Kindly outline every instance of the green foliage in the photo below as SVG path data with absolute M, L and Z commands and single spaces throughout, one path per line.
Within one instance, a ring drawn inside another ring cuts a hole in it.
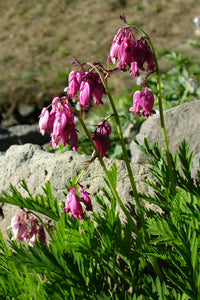
M 16 272 L 20 271 L 26 279 L 29 274 L 38 274 L 36 277 L 42 278 L 41 282 L 42 288 L 47 295 L 53 291 L 54 298 L 58 294 L 65 299 L 74 295 L 80 299 L 94 299 L 100 295 L 109 299 L 110 295 L 118 295 L 120 299 L 128 297 L 128 288 L 131 286 L 137 289 L 139 288 L 138 277 L 139 254 L 133 252 L 134 247 L 137 247 L 137 242 L 132 234 L 132 226 L 129 222 L 122 224 L 116 209 L 116 199 L 110 194 L 108 182 L 108 188 L 103 188 L 103 196 L 97 196 L 97 201 L 102 209 L 101 213 L 93 212 L 91 218 L 87 217 L 83 222 L 69 217 L 66 213 L 59 214 L 59 220 L 55 223 L 53 236 L 48 245 L 38 242 L 32 247 L 26 245 L 15 241 L 10 241 L 11 250 L 8 249 L 2 240 L 2 248 L 6 255 L 6 259 L 0 261 L 1 269 L 5 269 L 16 268 Z M 14 191 L 13 196 L 19 204 L 23 204 L 28 208 L 28 199 L 21 196 L 19 201 L 19 193 L 11 186 Z M 15 285 L 17 290 L 15 296 L 20 289 L 21 283 L 13 279 L 8 270 L 7 272 L 7 278 L 11 284 Z M 117 169 L 115 163 L 109 173 L 114 182 L 115 186 L 117 185 Z M 37 202 L 38 206 L 32 204 L 32 208 L 38 213 L 43 213 L 43 208 Z M 1 199 L 5 202 L 12 203 L 10 194 L 4 193 L 5 197 Z M 55 201 L 52 208 L 49 204 L 47 208 L 51 213 L 56 210 L 57 206 Z M 2 279 L 2 290 L 5 289 L 4 284 L 4 279 Z M 35 198 L 32 202 L 36 202 Z M 47 194 L 49 193 L 50 185 Z
M 165 55 L 166 61 L 174 65 L 170 70 L 161 75 L 162 83 L 162 94 L 164 107 L 167 109 L 174 106 L 178 105 L 186 101 L 191 101 L 198 98 L 200 95 L 200 89 L 198 83 L 200 80 L 200 66 L 198 62 L 191 61 L 185 54 L 181 53 L 173 53 L 175 52 Z M 148 82 L 151 87 L 153 94 L 156 95 L 157 93 L 157 87 L 156 78 L 154 77 L 148 80 Z
M 44 215 L 52 219 L 53 220 L 58 220 L 60 217 L 60 207 L 57 198 L 53 199 L 52 188 L 51 190 L 50 182 L 46 182 L 45 187 L 42 187 L 43 191 L 44 191 L 45 195 L 40 195 L 40 194 L 35 197 L 32 195 L 24 179 L 21 184 L 22 188 L 25 190 L 28 195 L 27 197 L 23 197 L 21 193 L 12 185 L 10 186 L 11 190 L 11 194 L 5 191 L 2 191 L 3 196 L 0 196 L 0 202 L 5 203 L 7 203 L 39 212 Z
M 138 145 L 142 151 L 150 157 L 149 162 L 152 165 L 151 172 L 158 181 L 146 181 L 154 190 L 156 196 L 144 195 L 140 195 L 147 201 L 157 205 L 162 208 L 162 212 L 158 213 L 151 211 L 146 211 L 147 215 L 147 225 L 148 231 L 151 236 L 150 244 L 146 248 L 145 257 L 157 257 L 164 279 L 164 283 L 159 283 L 160 287 L 158 291 L 160 295 L 158 299 L 176 299 L 169 297 L 169 288 L 175 288 L 178 293 L 182 293 L 183 299 L 199 299 L 200 291 L 200 242 L 199 238 L 200 230 L 199 226 L 200 214 L 199 206 L 200 190 L 196 182 L 191 176 L 191 169 L 193 154 L 189 152 L 189 144 L 184 140 L 180 146 L 178 155 L 171 155 L 173 167 L 174 177 L 176 188 L 175 194 L 171 192 L 167 165 L 162 151 L 157 143 L 152 147 L 149 142 L 145 139 L 144 146 Z M 181 165 L 182 175 L 178 168 L 178 156 Z M 159 290 L 163 292 L 167 291 L 165 296 L 160 294 Z M 155 289 L 155 283 L 152 283 L 153 289 Z
M 170 188 L 168 168 L 164 153 L 157 143 L 152 146 L 146 139 L 143 146 L 138 144 L 141 150 L 148 155 L 154 180 L 146 182 L 155 190 L 153 195 L 140 194 L 140 198 L 157 205 L 161 210 L 149 209 L 144 208 L 146 216 L 146 228 L 150 241 L 141 243 L 141 239 L 134 231 L 132 223 L 128 220 L 122 222 L 117 206 L 116 200 L 110 192 L 110 183 L 105 178 L 106 186 L 102 190 L 102 195 L 97 195 L 96 200 L 101 210 L 85 217 L 84 221 L 71 218 L 68 214 L 60 212 L 57 200 L 52 200 L 52 193 L 49 182 L 43 189 L 46 196 L 40 195 L 34 198 L 30 193 L 24 180 L 22 184 L 29 197 L 24 197 L 11 185 L 11 194 L 4 192 L 4 197 L 0 198 L 3 202 L 23 206 L 36 212 L 52 218 L 55 222 L 51 238 L 47 244 L 41 244 L 38 240 L 33 247 L 10 240 L 8 248 L 0 235 L 0 296 L 4 299 L 16 298 L 21 299 L 56 299 L 152 299 L 186 300 L 193 299 L 199 299 L 200 289 L 200 209 L 199 205 L 200 191 L 191 174 L 192 154 L 189 150 L 189 146 L 185 140 L 180 144 L 178 155 L 172 155 L 174 177 L 176 181 L 176 189 L 175 194 Z M 108 173 L 117 187 L 117 168 L 115 163 Z M 179 171 L 178 158 L 182 171 Z M 77 179 L 73 178 L 70 185 Z M 158 275 L 156 265 L 160 271 Z

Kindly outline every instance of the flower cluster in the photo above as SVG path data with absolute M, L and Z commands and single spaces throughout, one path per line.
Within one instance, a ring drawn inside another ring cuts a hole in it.
M 129 110 L 135 115 L 148 117 L 156 112 L 153 110 L 154 102 L 154 96 L 148 89 L 146 82 L 146 78 L 155 70 L 155 66 L 154 55 L 148 43 L 149 39 L 145 36 L 137 40 L 133 32 L 135 27 L 128 25 L 124 16 L 120 16 L 121 20 L 125 23 L 125 27 L 119 29 L 113 40 L 110 51 L 109 61 L 113 63 L 117 63 L 117 67 L 107 70 L 98 62 L 88 63 L 89 67 L 85 68 L 85 63 L 81 64 L 77 59 L 71 63 L 78 68 L 71 71 L 68 77 L 68 86 L 64 90 L 68 94 L 64 97 L 55 97 L 52 102 L 50 113 L 46 107 L 41 112 L 38 131 L 43 135 L 48 131 L 51 137 L 50 146 L 54 148 L 59 144 L 64 145 L 69 144 L 72 150 L 76 151 L 78 147 L 78 141 L 77 130 L 75 126 L 73 110 L 80 119 L 80 115 L 77 110 L 72 108 L 69 102 L 71 98 L 78 99 L 81 110 L 88 110 L 90 104 L 94 103 L 98 105 L 103 104 L 102 98 L 107 89 L 101 79 L 101 74 L 107 80 L 111 73 L 117 70 L 125 71 L 130 70 L 130 75 L 134 77 L 139 76 L 141 71 L 147 72 L 146 77 L 141 84 L 141 89 L 136 91 L 133 96 L 133 106 Z M 83 219 L 84 215 L 83 202 L 86 210 L 91 211 L 92 207 L 90 196 L 83 188 L 80 184 L 76 183 L 70 189 L 66 199 L 64 210 L 66 212 L 71 212 L 71 218 Z M 107 118 L 102 122 L 98 123 L 92 137 L 94 144 L 102 157 L 108 157 L 107 152 L 110 145 L 110 141 L 111 127 L 109 123 L 106 123 Z M 15 225 L 17 229 L 15 236 L 18 239 L 23 239 L 26 234 L 26 224 L 22 215 L 17 220 L 20 225 Z M 93 159 L 97 155 L 96 151 L 93 151 Z
M 104 156 L 108 156 L 106 153 L 108 149 L 110 144 L 110 140 L 109 136 L 111 132 L 111 127 L 109 123 L 100 122 L 97 126 L 96 130 L 95 131 L 92 136 L 95 145 L 99 152 L 102 157 Z M 96 155 L 96 152 L 94 151 L 93 155 Z
M 114 38 L 112 43 L 110 52 L 109 61 L 115 64 L 118 61 L 117 65 L 119 69 L 127 70 L 128 66 L 130 69 L 130 73 L 133 77 L 140 76 L 139 72 L 140 70 L 148 72 L 154 71 L 155 67 L 154 58 L 150 47 L 147 42 L 145 38 L 141 38 L 141 39 L 137 41 L 133 33 L 133 27 L 127 27 L 125 28 L 120 28 Z M 145 68 L 145 62 L 147 65 Z
M 111 47 L 110 52 L 109 61 L 115 64 L 118 60 L 117 68 L 126 71 L 128 67 L 130 69 L 130 73 L 133 77 L 140 76 L 140 71 L 146 71 L 147 75 L 155 70 L 155 63 L 153 54 L 145 36 L 138 40 L 135 37 L 133 33 L 134 27 L 127 24 L 125 17 L 120 15 L 120 19 L 127 25 L 123 28 L 120 28 L 114 38 Z M 140 116 L 145 116 L 147 117 L 156 112 L 153 110 L 154 102 L 154 97 L 152 93 L 148 89 L 146 84 L 146 80 L 144 80 L 141 85 L 142 87 L 142 91 L 136 91 L 133 96 L 133 106 L 129 110 L 133 112 L 134 115 L 137 114 Z
M 132 111 L 134 115 L 136 114 L 140 116 L 142 115 L 148 117 L 149 116 L 153 113 L 153 114 L 157 113 L 153 110 L 154 102 L 154 97 L 152 93 L 146 88 L 145 87 L 144 91 L 139 91 L 141 90 L 136 91 L 133 96 L 133 107 L 130 108 L 129 111 Z M 142 114 L 141 113 L 142 110 Z
M 38 131 L 44 136 L 46 129 L 50 133 L 51 139 L 50 146 L 54 148 L 59 144 L 63 145 L 70 144 L 72 151 L 76 151 L 78 147 L 78 140 L 77 131 L 75 127 L 74 119 L 74 115 L 68 102 L 68 97 L 55 97 L 51 103 L 52 108 L 50 113 L 46 107 L 43 108 L 40 117 Z
M 39 241 L 42 243 L 46 243 L 46 237 L 45 233 L 44 228 L 43 226 L 39 224 L 38 219 L 34 218 L 34 216 L 25 212 L 18 216 L 18 215 L 13 217 L 11 221 L 11 226 L 8 228 L 11 228 L 13 232 L 14 236 L 13 234 L 12 240 L 23 241 L 29 241 L 29 245 L 32 246 L 35 244 L 37 236 L 38 236 Z
M 71 210 L 71 217 L 74 218 L 79 219 L 83 219 L 84 217 L 84 212 L 81 202 L 83 202 L 85 206 L 87 211 L 92 211 L 92 205 L 90 197 L 87 191 L 85 191 L 81 185 L 80 190 L 80 197 L 78 194 L 77 186 L 75 185 L 71 187 L 66 199 L 64 210 L 64 212 L 70 212 Z
M 68 78 L 69 84 L 68 90 L 70 97 L 74 97 L 77 98 L 79 97 L 80 108 L 83 110 L 88 110 L 88 104 L 92 104 L 92 98 L 94 99 L 94 103 L 98 105 L 103 103 L 102 98 L 105 93 L 105 90 L 99 75 L 97 73 L 90 71 L 92 70 L 86 71 L 86 72 L 82 70 L 80 71 L 72 70 L 74 71 L 71 71 Z

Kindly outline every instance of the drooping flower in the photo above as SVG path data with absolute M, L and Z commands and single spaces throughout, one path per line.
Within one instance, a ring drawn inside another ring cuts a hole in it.
M 129 66 L 131 61 L 132 61 L 132 56 L 134 52 L 135 44 L 129 36 L 130 36 L 130 33 L 128 37 L 126 37 L 124 38 L 121 44 L 118 52 L 119 54 L 120 63 L 123 65 L 125 65 Z
M 39 241 L 42 243 L 46 243 L 46 236 L 45 231 L 43 225 L 40 225 L 37 232 L 38 234 Z
M 78 147 L 78 139 L 77 130 L 75 126 L 75 124 L 72 124 L 70 125 L 71 127 L 69 131 L 70 131 L 70 140 L 71 150 L 73 151 L 77 151 Z
M 88 109 L 88 105 L 90 101 L 92 93 L 90 83 L 87 81 L 82 81 L 80 87 L 80 96 L 79 98 L 80 106 L 82 110 L 86 110 Z
M 139 90 L 135 92 L 133 96 L 133 107 L 130 108 L 129 111 L 133 112 L 134 116 L 136 114 L 140 116 L 141 116 L 141 111 L 143 108 L 142 103 L 143 105 L 142 99 L 143 101 L 142 96 L 143 95 L 141 91 L 140 92 Z
M 115 64 L 118 58 L 120 46 L 121 44 L 121 36 L 122 32 L 121 34 L 122 29 L 120 28 L 114 38 L 111 45 L 109 60 L 114 64 Z
M 81 195 L 81 199 L 82 199 L 86 207 L 87 212 L 88 211 L 92 211 L 93 210 L 91 200 L 88 192 L 81 187 L 80 191 Z
M 77 97 L 77 93 L 80 87 L 80 85 L 82 81 L 84 74 L 84 72 L 78 72 L 74 70 L 72 71 L 71 71 L 68 77 L 69 87 L 69 93 L 70 97 Z
M 42 110 L 42 111 L 39 117 L 40 118 L 39 122 L 39 126 L 38 131 L 44 136 L 46 130 L 47 130 L 49 118 L 49 112 L 45 106 Z
M 94 143 L 99 152 L 102 157 L 107 155 L 106 153 L 108 149 L 110 144 L 110 140 L 109 136 L 111 132 L 111 127 L 109 123 L 100 122 L 97 126 L 96 130 L 95 131 L 92 136 L 94 141 Z M 96 152 L 94 151 L 93 155 L 96 155 Z
M 52 108 L 46 119 L 45 118 L 45 114 L 47 114 L 47 110 L 43 109 L 40 117 L 46 122 L 39 122 L 39 126 L 38 131 L 44 134 L 45 130 L 49 132 L 51 137 L 50 146 L 54 148 L 59 144 L 63 145 L 70 144 L 72 151 L 76 151 L 78 147 L 78 142 L 77 131 L 75 127 L 74 119 L 74 115 L 68 103 L 68 97 L 55 97 L 52 102 Z
M 94 103 L 98 105 L 103 104 L 102 98 L 104 96 L 102 95 L 106 93 L 105 90 L 105 89 L 99 76 L 97 73 L 93 73 L 94 79 L 94 87 L 92 92 L 93 100 L 94 98 Z
M 147 42 L 145 40 L 145 46 L 146 44 L 145 51 L 145 59 L 147 63 L 147 71 L 153 71 L 155 68 L 155 63 L 153 54 L 151 49 Z
M 130 67 L 130 75 L 132 75 L 134 77 L 140 76 L 139 71 L 140 70 L 136 61 L 132 61 Z
M 135 45 L 133 53 L 133 61 L 137 62 L 138 68 L 142 69 L 140 70 L 145 70 L 143 66 L 146 58 L 145 56 L 146 52 L 146 48 L 144 43 L 140 40 L 136 40 L 135 43 Z
M 71 215 L 72 218 L 83 219 L 84 215 L 83 209 L 79 199 L 76 193 L 77 191 L 76 186 L 72 186 L 70 190 L 68 195 L 66 199 L 64 210 L 64 212 L 70 212 L 70 210 L 72 214 Z
M 88 104 L 92 104 L 92 96 L 95 104 L 100 105 L 98 104 L 103 104 L 102 98 L 105 93 L 105 90 L 100 78 L 98 74 L 97 73 L 88 71 L 89 72 L 85 72 L 85 74 L 82 79 L 80 86 L 80 90 L 79 97 L 80 108 L 83 110 L 88 110 Z
M 28 233 L 28 227 L 26 222 L 25 221 L 25 214 L 23 214 L 19 216 L 14 216 L 11 221 L 11 226 L 14 236 L 13 235 L 12 240 L 22 240 L 26 238 Z
M 29 246 L 33 246 L 35 243 L 38 235 L 38 237 L 41 243 L 45 243 L 46 241 L 46 237 L 44 229 L 42 225 L 40 225 L 38 219 L 33 216 L 34 215 L 27 212 L 23 212 L 20 216 L 14 216 L 11 221 L 11 226 L 8 227 L 8 229 L 11 228 L 13 232 L 13 235 L 12 240 L 23 241 L 25 242 L 28 241 Z M 38 228 L 39 225 L 39 230 Z
M 74 218 L 79 219 L 83 219 L 84 217 L 84 211 L 81 202 L 83 202 L 85 206 L 87 211 L 91 211 L 93 210 L 91 200 L 89 194 L 80 184 L 73 185 L 70 189 L 65 202 L 64 212 L 71 212 L 71 217 Z
M 135 38 L 132 32 L 129 28 L 120 28 L 114 38 L 112 42 L 112 43 L 110 51 L 109 61 L 115 64 L 119 58 L 119 62 L 118 65 L 120 68 L 125 67 L 130 65 L 132 58 Z
M 132 111 L 134 115 L 136 114 L 140 116 L 142 115 L 147 117 L 151 115 L 152 113 L 155 114 L 155 111 L 153 110 L 154 102 L 154 97 L 152 93 L 151 93 L 146 87 L 144 91 L 136 91 L 133 96 L 133 107 L 130 108 L 129 111 Z
M 33 217 L 31 221 L 30 220 L 31 226 L 31 230 L 29 236 L 29 245 L 32 246 L 36 243 L 36 239 L 38 231 L 37 230 L 37 223 Z
M 155 114 L 156 113 L 153 109 L 154 103 L 154 97 L 152 93 L 146 88 L 144 91 L 143 106 L 143 115 L 147 117 L 151 115 L 151 114 Z
M 135 26 L 129 26 L 126 21 L 125 17 L 120 16 L 121 20 L 127 25 L 124 28 L 120 28 L 114 38 L 112 42 L 110 52 L 109 61 L 113 63 L 117 63 L 117 67 L 125 72 L 130 67 L 130 73 L 133 77 L 140 76 L 139 72 L 140 70 L 148 72 L 154 71 L 155 67 L 154 58 L 150 47 L 148 43 L 146 38 L 142 37 L 143 38 L 137 40 L 133 32 Z

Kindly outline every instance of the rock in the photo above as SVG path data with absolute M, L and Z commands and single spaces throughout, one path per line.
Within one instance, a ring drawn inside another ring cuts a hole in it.
M 166 125 L 166 129 L 168 138 L 169 146 L 171 152 L 177 152 L 178 147 L 185 137 L 185 139 L 190 145 L 190 149 L 195 153 L 199 152 L 200 146 L 199 132 L 200 128 L 200 103 L 199 99 L 194 101 L 185 103 L 176 107 L 170 109 L 164 112 L 164 116 Z M 145 137 L 152 143 L 159 141 L 161 147 L 165 147 L 164 146 L 160 124 L 160 120 L 159 115 L 154 115 L 146 120 L 142 125 L 139 134 L 135 135 L 140 144 L 144 144 L 143 143 Z M 141 163 L 145 163 L 147 158 L 137 147 L 133 140 L 130 145 L 131 157 L 131 162 L 135 164 Z
M 50 179 L 54 197 L 58 197 L 60 202 L 65 200 L 64 191 L 66 192 L 65 183 L 69 183 L 69 179 L 73 176 L 78 177 L 85 164 L 90 158 L 90 157 L 83 154 L 81 155 L 75 152 L 70 151 L 59 154 L 54 154 L 44 150 L 40 146 L 29 144 L 19 146 L 15 145 L 10 147 L 4 154 L 0 154 L 0 168 L 3 175 L 0 178 L 0 191 L 4 190 L 9 191 L 11 183 L 25 195 L 25 194 L 20 185 L 23 178 L 25 178 L 31 192 L 35 195 L 43 192 L 42 187 Z M 95 160 L 86 171 L 81 179 L 81 183 L 90 194 L 95 212 L 100 210 L 98 205 L 95 201 L 95 195 L 100 192 L 101 188 L 105 185 L 103 178 L 104 174 L 98 160 Z M 125 205 L 131 204 L 134 205 L 134 199 L 125 166 L 123 161 L 110 159 L 104 159 L 109 170 L 114 161 L 116 162 L 118 170 L 118 191 Z M 135 176 L 135 181 L 140 192 L 150 192 L 150 188 L 141 181 L 150 176 L 146 166 L 132 165 L 132 169 Z M 3 211 L 4 219 L 0 220 L 0 227 L 5 238 L 7 238 L 7 228 L 10 224 L 12 217 L 21 211 L 17 207 L 6 204 L 2 207 Z
M 4 128 L 0 128 L 0 151 L 6 151 L 10 146 L 15 144 L 19 145 L 27 143 L 31 143 L 40 145 L 44 145 L 46 143 L 50 141 L 49 133 L 44 135 L 46 136 L 42 136 L 37 130 L 38 124 L 34 124 L 36 125 L 20 125 L 9 127 L 8 129 Z
M 34 114 L 35 110 L 36 109 L 32 106 L 28 104 L 22 103 L 23 104 L 19 105 L 19 114 L 23 117 L 29 117 Z
M 1 122 L 1 126 L 4 128 L 7 128 L 13 126 L 19 125 L 19 121 L 17 120 L 16 116 L 12 115 L 4 115 L 3 113 L 3 116 L 2 114 L 3 118 Z
M 193 159 L 192 172 L 193 177 L 197 177 L 198 171 L 199 169 L 200 171 L 200 152 L 198 152 L 194 155 Z

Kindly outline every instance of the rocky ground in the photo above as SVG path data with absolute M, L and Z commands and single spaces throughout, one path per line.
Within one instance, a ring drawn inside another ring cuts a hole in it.
M 169 68 L 162 59 L 162 54 L 168 51 L 183 51 L 194 59 L 199 60 L 200 54 L 199 49 L 191 46 L 192 42 L 199 41 L 193 21 L 194 17 L 200 14 L 200 1 L 192 0 L 183 1 L 175 0 L 164 0 L 160 1 L 154 0 L 76 0 L 72 1 L 64 0 L 38 1 L 8 0 L 0 2 L 0 8 L 2 12 L 0 20 L 1 35 L 0 39 L 1 43 L 0 52 L 1 61 L 0 66 L 0 120 L 8 115 L 16 117 L 8 124 L 33 123 L 37 117 L 42 104 L 47 103 L 54 96 L 61 95 L 66 84 L 67 74 L 70 69 L 70 62 L 74 56 L 82 61 L 99 60 L 105 63 L 108 55 L 111 41 L 118 28 L 122 25 L 117 15 L 124 13 L 127 17 L 128 22 L 142 27 L 151 37 L 160 57 L 159 62 L 163 71 Z M 125 91 L 129 91 L 133 86 L 133 81 L 130 77 L 123 73 L 111 79 L 110 86 L 115 94 Z M 24 117 L 24 104 L 28 106 Z

